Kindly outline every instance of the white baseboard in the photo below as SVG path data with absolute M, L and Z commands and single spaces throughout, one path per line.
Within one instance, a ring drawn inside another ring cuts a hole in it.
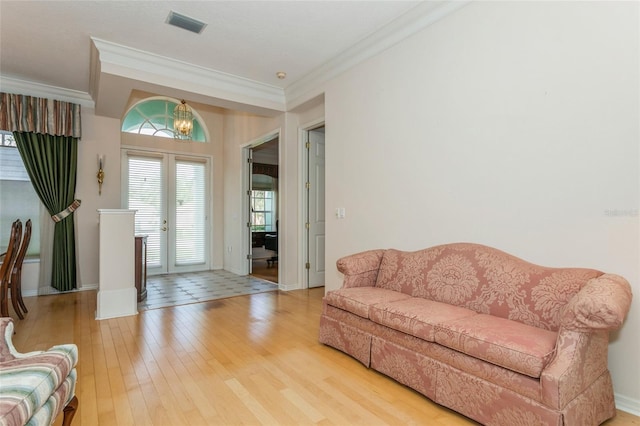
M 620 410 L 640 417 L 640 401 L 617 393 L 614 393 L 616 408 Z
M 303 288 L 299 285 L 294 285 L 288 284 L 290 285 L 278 283 L 278 286 L 280 291 L 286 291 L 297 290 Z
M 52 287 L 44 287 L 40 289 L 32 289 L 21 292 L 23 297 L 29 297 L 43 295 L 61 294 L 65 293 L 74 292 L 84 291 L 97 290 L 99 286 L 96 284 L 89 284 L 87 285 L 83 285 L 82 287 L 65 292 L 59 291 Z
M 80 289 L 76 290 L 79 291 L 99 290 L 99 284 L 97 283 L 93 284 L 88 284 L 82 285 Z
M 128 288 L 109 290 L 99 290 L 97 296 L 97 301 L 96 320 L 100 320 L 125 316 L 136 315 L 138 314 L 137 307 L 137 289 L 134 287 L 126 287 Z
M 246 271 L 238 270 L 230 268 L 223 268 L 223 269 L 236 275 L 243 276 L 247 276 Z
M 22 292 L 22 296 L 25 297 L 38 296 L 38 290 L 28 290 Z

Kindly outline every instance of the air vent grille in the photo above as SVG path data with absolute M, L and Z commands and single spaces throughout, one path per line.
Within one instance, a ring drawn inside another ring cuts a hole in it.
M 190 17 L 183 15 L 171 10 L 165 22 L 171 25 L 193 32 L 199 34 L 203 31 L 207 24 Z

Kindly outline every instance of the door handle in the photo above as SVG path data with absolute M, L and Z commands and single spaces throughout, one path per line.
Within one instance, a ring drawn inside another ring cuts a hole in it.
M 166 231 L 167 229 L 166 225 L 165 227 L 164 225 L 161 229 L 162 231 Z

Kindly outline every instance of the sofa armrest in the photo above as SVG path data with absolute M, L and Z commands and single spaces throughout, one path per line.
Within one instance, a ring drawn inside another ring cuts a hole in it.
M 629 310 L 632 297 L 631 287 L 625 278 L 613 274 L 605 274 L 589 280 L 581 290 L 567 303 L 562 312 L 560 320 L 562 327 L 568 330 L 582 331 L 601 330 L 614 330 L 621 326 Z
M 561 410 L 570 402 L 604 373 L 608 371 L 608 354 L 609 332 L 603 330 L 591 332 L 582 332 L 573 330 L 561 329 L 558 336 L 555 356 L 541 373 L 541 381 L 543 402 L 549 406 Z
M 344 276 L 343 288 L 370 286 L 375 286 L 380 265 L 385 250 L 380 249 L 376 250 L 371 250 L 354 254 L 338 259 L 337 264 L 337 268 Z
M 632 296 L 631 288 L 626 279 L 614 274 L 604 274 L 599 277 L 589 280 L 579 292 L 571 298 L 562 311 L 560 319 L 561 324 L 556 345 L 554 357 L 541 374 L 543 401 L 548 405 L 561 410 L 585 389 L 608 371 L 608 355 L 609 331 L 620 327 L 629 310 Z M 600 386 L 610 386 L 610 382 L 602 380 Z

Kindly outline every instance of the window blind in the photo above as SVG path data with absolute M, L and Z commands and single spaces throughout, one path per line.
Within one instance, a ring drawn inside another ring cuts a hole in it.
M 162 195 L 163 193 L 162 158 L 135 157 L 128 157 L 128 208 L 137 210 L 135 217 L 135 235 L 147 235 L 147 267 L 161 266 L 161 229 L 163 225 L 164 216 Z
M 205 187 L 206 167 L 205 163 L 176 160 L 176 171 L 175 175 L 176 183 L 176 265 L 184 265 L 205 263 L 206 219 L 206 200 Z

